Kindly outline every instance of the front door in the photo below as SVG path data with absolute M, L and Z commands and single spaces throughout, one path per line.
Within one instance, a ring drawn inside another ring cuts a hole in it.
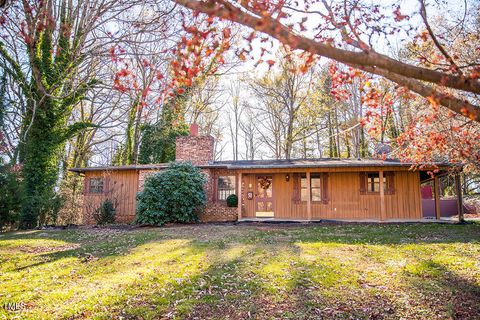
M 273 189 L 273 176 L 269 175 L 258 175 L 256 178 L 256 192 L 255 211 L 256 217 L 265 218 L 274 217 Z

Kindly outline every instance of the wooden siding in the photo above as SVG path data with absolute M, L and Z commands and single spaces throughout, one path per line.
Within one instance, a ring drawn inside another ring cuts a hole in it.
M 118 202 L 116 216 L 117 222 L 130 222 L 134 220 L 136 203 L 136 195 L 138 191 L 138 171 L 134 170 L 120 170 L 116 171 L 104 172 L 99 171 L 85 172 L 85 183 L 86 185 L 84 191 L 85 195 L 84 208 L 83 207 L 85 220 L 84 223 L 94 223 L 91 213 L 94 208 L 98 208 L 104 199 L 114 199 Z M 105 182 L 108 178 L 108 190 L 102 194 L 95 194 L 89 193 L 88 188 L 89 179 L 94 177 L 103 177 Z
M 340 168 L 325 168 L 269 169 L 240 170 L 204 169 L 213 177 L 221 175 L 234 175 L 239 178 L 241 172 L 241 193 L 242 205 L 239 214 L 244 218 L 255 218 L 255 197 L 249 201 L 247 197 L 247 191 L 256 194 L 256 175 L 271 175 L 273 179 L 273 186 L 275 218 L 305 220 L 309 218 L 307 210 L 307 202 L 297 202 L 293 200 L 294 190 L 294 173 L 317 173 L 328 172 L 328 203 L 316 202 L 311 202 L 311 219 L 382 220 L 380 194 L 360 194 L 360 183 L 359 172 L 395 171 L 394 182 L 395 191 L 393 195 L 385 194 L 385 219 L 400 219 L 405 220 L 422 218 L 422 209 L 420 191 L 420 175 L 418 171 L 411 171 L 403 167 L 392 167 L 354 168 L 342 167 Z M 94 194 L 88 193 L 88 184 L 85 188 L 84 215 L 84 223 L 94 223 L 91 214 L 93 208 L 98 208 L 103 200 L 114 197 L 118 201 L 117 212 L 117 222 L 133 222 L 135 215 L 136 197 L 139 187 L 139 172 L 135 170 L 119 170 L 117 171 L 89 171 L 85 173 L 87 185 L 89 178 L 101 176 L 108 180 L 109 193 Z M 213 195 L 212 180 L 207 185 L 206 190 L 210 199 Z M 286 181 L 285 174 L 289 174 L 289 181 Z
M 329 203 L 311 202 L 312 219 L 337 219 L 360 220 L 381 220 L 381 209 L 380 194 L 360 194 L 360 180 L 358 172 L 337 172 L 329 167 L 328 188 Z M 395 191 L 393 195 L 385 194 L 385 219 L 422 219 L 419 172 L 403 171 L 395 171 L 394 182 Z M 275 218 L 308 220 L 307 202 L 296 203 L 292 200 L 294 184 L 292 176 L 294 172 L 275 173 L 265 170 L 262 174 L 273 174 L 273 185 Z M 246 192 L 250 191 L 256 193 L 256 174 L 244 173 L 242 177 L 243 187 L 243 198 L 245 202 L 243 206 L 242 217 L 249 218 L 255 217 L 254 200 L 247 200 Z M 309 169 L 310 172 L 326 172 L 327 170 L 318 171 L 314 169 Z M 290 175 L 288 183 L 285 178 L 286 173 Z M 368 173 L 376 170 L 368 168 Z M 300 174 L 304 171 L 295 171 Z

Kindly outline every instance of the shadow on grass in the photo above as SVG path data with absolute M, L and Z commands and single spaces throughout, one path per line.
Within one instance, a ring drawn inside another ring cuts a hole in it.
M 225 227 L 221 225 L 192 225 L 169 228 L 129 229 L 117 229 L 101 228 L 48 231 L 39 230 L 26 232 L 17 232 L 5 233 L 0 239 L 0 248 L 3 240 L 51 240 L 62 241 L 73 245 L 78 244 L 77 248 L 57 251 L 54 246 L 50 252 L 38 255 L 35 263 L 18 266 L 13 270 L 18 271 L 48 263 L 64 258 L 75 257 L 86 261 L 90 259 L 121 255 L 134 248 L 152 241 L 177 237 L 192 241 L 199 240 L 199 233 L 212 231 L 217 233 L 217 240 L 221 241 L 223 235 L 226 241 L 232 241 L 230 231 L 235 230 L 243 234 L 237 235 L 237 240 L 242 243 L 255 243 L 260 242 L 266 244 L 282 241 L 316 243 L 358 244 L 377 245 L 448 243 L 480 242 L 480 224 L 458 225 L 447 225 L 414 223 L 416 224 L 322 224 L 308 225 L 280 224 L 245 224 Z
M 458 319 L 478 319 L 480 315 L 479 304 L 479 285 L 472 280 L 462 278 L 441 265 L 431 265 L 430 268 L 441 269 L 440 273 L 446 275 L 428 283 L 435 289 L 430 292 L 424 292 L 426 279 L 421 275 L 402 275 L 409 284 L 402 294 L 416 298 L 416 308 L 410 308 L 410 303 L 396 301 L 399 293 L 391 288 L 365 287 L 358 283 L 358 276 L 361 272 L 352 265 L 344 265 L 338 261 L 338 269 L 327 264 L 298 260 L 298 249 L 284 247 L 274 250 L 271 245 L 258 244 L 252 246 L 247 253 L 224 262 L 212 265 L 202 272 L 175 286 L 170 290 L 171 299 L 163 302 L 163 309 L 158 309 L 157 292 L 141 295 L 142 307 L 131 306 L 121 315 L 129 317 L 155 317 L 167 315 L 184 319 L 333 319 L 355 318 L 360 319 L 396 319 L 401 318 L 420 319 L 438 317 L 450 317 Z M 286 263 L 284 274 L 278 275 L 279 279 L 285 276 L 287 280 L 285 285 L 271 291 L 271 282 L 279 280 L 258 271 L 270 263 L 277 264 L 280 260 Z M 442 299 L 438 299 L 443 292 L 448 292 Z M 289 256 L 288 260 L 282 260 L 284 256 Z M 266 251 L 270 253 L 265 255 L 259 254 Z M 326 280 L 320 276 L 327 274 Z M 292 267 L 294 260 L 298 262 Z
M 474 281 L 465 278 L 448 269 L 445 265 L 431 260 L 423 260 L 418 262 L 414 269 L 404 271 L 403 278 L 407 286 L 420 297 L 424 297 L 423 307 L 430 309 L 432 314 L 436 314 L 440 310 L 444 310 L 445 314 L 454 319 L 480 319 L 480 285 Z
M 303 250 L 298 244 L 316 243 L 320 246 L 329 244 L 366 245 L 428 244 L 479 242 L 480 236 L 480 225 L 402 225 L 335 225 L 293 226 L 260 225 L 228 227 L 207 225 L 159 229 L 140 229 L 109 233 L 107 229 L 103 235 L 77 230 L 68 234 L 68 230 L 59 232 L 37 232 L 11 235 L 0 240 L 42 239 L 63 241 L 72 244 L 80 244 L 79 248 L 39 254 L 41 261 L 18 269 L 32 268 L 65 258 L 76 257 L 89 263 L 89 259 L 124 258 L 129 252 L 149 243 L 156 242 L 162 247 L 165 240 L 186 241 L 173 249 L 180 251 L 161 263 L 165 265 L 174 263 L 183 268 L 190 263 L 186 257 L 193 255 L 209 256 L 214 262 L 206 262 L 197 270 L 185 275 L 177 275 L 162 282 L 155 277 L 158 271 L 147 264 L 140 279 L 128 279 L 121 283 L 124 294 L 120 296 L 117 291 L 103 292 L 106 300 L 97 307 L 108 314 L 131 318 L 168 316 L 193 319 L 291 318 L 296 319 L 339 318 L 424 318 L 437 313 L 460 319 L 479 319 L 480 289 L 478 283 L 461 277 L 443 265 L 432 261 L 422 261 L 417 272 L 410 272 L 400 275 L 406 286 L 404 294 L 413 297 L 419 309 L 408 310 L 408 305 L 397 301 L 397 292 L 371 287 L 364 287 L 357 282 L 360 271 L 356 266 L 337 261 L 333 265 L 299 258 Z M 100 275 L 107 281 L 125 272 L 135 270 L 136 264 L 131 261 Z M 283 266 L 274 272 L 267 268 L 270 264 Z M 246 250 L 235 252 L 235 246 L 245 246 Z M 277 282 L 283 284 L 277 287 L 272 285 Z M 318 259 L 327 259 L 320 255 Z M 160 251 L 153 254 L 161 255 Z
M 51 231 L 39 230 L 23 232 L 19 231 L 4 234 L 0 239 L 0 250 L 12 250 L 21 253 L 33 254 L 33 257 L 36 262 L 28 264 L 24 261 L 20 261 L 21 266 L 16 266 L 12 269 L 3 271 L 18 271 L 43 265 L 67 258 L 77 258 L 84 262 L 101 258 L 124 255 L 134 248 L 153 241 L 158 241 L 163 239 L 163 237 L 147 232 L 142 232 L 139 230 L 135 232 L 105 228 L 94 228 L 81 230 L 76 229 L 72 230 Z M 35 247 L 35 241 L 58 241 L 50 246 L 43 246 Z M 18 245 L 14 241 L 21 241 Z M 6 243 L 7 245 L 1 246 Z
M 269 234 L 277 232 L 287 232 L 299 241 L 306 242 L 323 242 L 343 244 L 377 244 L 381 245 L 400 244 L 413 244 L 422 243 L 426 244 L 435 243 L 459 243 L 480 242 L 480 224 L 433 224 L 419 223 L 397 224 L 370 224 L 358 223 L 340 224 L 332 223 L 324 224 L 320 223 L 318 224 L 304 225 L 300 226 L 292 224 L 261 224 L 243 225 L 238 227 L 250 228 L 264 233 L 264 237 L 268 238 Z

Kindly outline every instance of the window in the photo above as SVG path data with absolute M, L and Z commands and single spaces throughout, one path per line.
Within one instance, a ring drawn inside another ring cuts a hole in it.
M 226 201 L 227 197 L 232 194 L 235 194 L 235 187 L 236 181 L 235 176 L 219 176 L 217 182 L 217 199 L 219 200 Z
M 311 200 L 312 201 L 322 201 L 321 185 L 321 181 L 320 174 L 311 174 L 310 178 Z M 301 201 L 305 201 L 305 203 L 308 199 L 308 191 L 307 180 L 306 175 L 301 175 L 300 180 L 300 197 Z
M 360 173 L 360 193 L 365 194 L 380 193 L 380 174 L 377 172 L 368 172 L 366 173 Z M 388 195 L 392 195 L 395 193 L 394 172 L 384 171 L 383 176 L 384 194 Z
M 367 192 L 371 193 L 375 193 L 380 192 L 380 182 L 379 173 L 368 173 L 367 176 Z M 385 176 L 384 178 L 384 187 L 385 185 Z
M 90 178 L 89 181 L 89 193 L 103 193 L 104 185 L 104 183 L 103 178 L 99 177 L 97 178 Z

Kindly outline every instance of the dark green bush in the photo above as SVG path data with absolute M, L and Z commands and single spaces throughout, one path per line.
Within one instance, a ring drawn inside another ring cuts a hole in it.
M 136 222 L 140 224 L 157 225 L 173 222 L 189 223 L 198 221 L 198 213 L 204 208 L 206 201 L 206 197 L 204 189 L 204 185 L 206 181 L 203 173 L 189 162 L 183 163 L 171 163 L 168 168 L 146 179 L 143 191 L 137 194 L 137 213 Z
M 64 203 L 63 198 L 61 195 L 52 190 L 51 192 L 43 194 L 45 197 L 36 196 L 32 197 L 31 203 L 35 205 L 39 210 L 38 222 L 40 226 L 45 225 L 55 225 L 57 220 L 58 215 Z
M 0 230 L 6 227 L 10 227 L 14 225 L 18 222 L 22 196 L 22 190 L 18 171 L 8 165 L 3 165 L 0 158 Z
M 93 216 L 94 219 L 97 225 L 101 225 L 110 224 L 115 222 L 116 208 L 116 207 L 112 200 L 108 199 L 107 199 L 102 202 L 101 206 L 94 211 Z
M 238 205 L 238 199 L 237 195 L 233 194 L 232 194 L 227 197 L 226 202 L 228 207 L 237 207 Z

